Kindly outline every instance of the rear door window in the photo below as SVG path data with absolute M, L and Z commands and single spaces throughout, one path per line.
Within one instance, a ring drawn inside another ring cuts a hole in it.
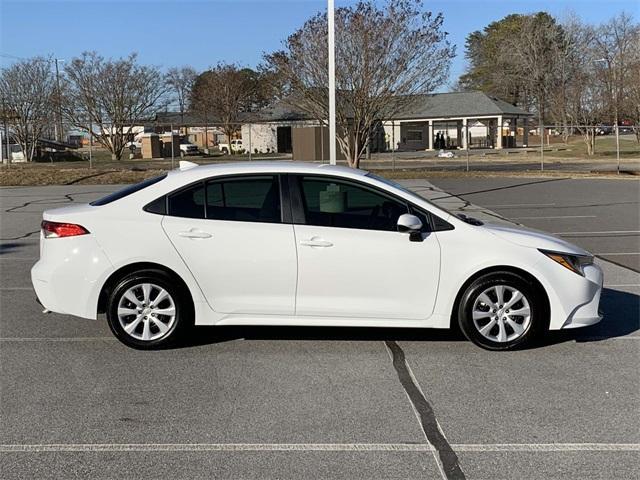
M 168 201 L 168 215 L 189 218 L 205 218 L 205 189 L 203 183 L 198 183 L 175 193 L 169 196 Z
M 279 180 L 277 175 L 264 175 L 252 177 L 243 177 L 214 180 L 207 183 L 206 192 L 207 203 L 206 208 L 206 218 L 216 220 L 275 223 L 281 223 L 281 206 Z

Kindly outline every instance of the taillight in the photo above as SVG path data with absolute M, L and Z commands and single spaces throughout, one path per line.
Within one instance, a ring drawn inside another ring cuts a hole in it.
M 75 236 L 88 234 L 90 232 L 82 226 L 77 224 L 68 223 L 54 222 L 43 220 L 41 224 L 42 232 L 45 238 L 58 238 Z

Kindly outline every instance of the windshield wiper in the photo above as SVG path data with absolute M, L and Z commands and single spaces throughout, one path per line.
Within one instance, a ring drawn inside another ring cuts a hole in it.
M 476 226 L 481 226 L 485 224 L 482 221 L 472 217 L 468 217 L 467 215 L 459 213 L 460 214 L 455 214 L 455 216 L 466 223 Z

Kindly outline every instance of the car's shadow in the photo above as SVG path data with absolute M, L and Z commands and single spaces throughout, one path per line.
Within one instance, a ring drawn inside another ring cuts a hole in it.
M 181 348 L 239 340 L 304 340 L 327 341 L 409 341 L 444 342 L 467 341 L 457 328 L 449 330 L 435 329 L 400 328 L 333 327 L 226 326 L 224 327 L 195 327 L 176 347 Z M 628 335 L 640 329 L 640 295 L 606 288 L 602 292 L 601 309 L 604 313 L 603 321 L 593 326 L 577 329 L 550 332 L 533 348 L 570 341 L 581 342 L 599 341 Z
M 581 342 L 592 342 L 606 340 L 613 338 L 626 336 L 640 330 L 640 296 L 636 294 L 608 288 L 604 288 L 601 297 L 600 308 L 603 314 L 603 320 L 595 325 L 589 327 L 550 332 L 546 344 L 570 341 Z
M 0 244 L 0 255 L 3 255 L 15 252 L 15 251 L 20 249 L 24 247 L 24 244 L 16 242 L 6 242 L 8 243 L 4 243 Z

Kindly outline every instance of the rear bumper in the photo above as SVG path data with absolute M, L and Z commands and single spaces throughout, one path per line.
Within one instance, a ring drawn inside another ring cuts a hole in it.
M 43 245 L 41 259 L 31 268 L 31 280 L 39 303 L 46 309 L 57 313 L 68 314 L 91 319 L 97 318 L 97 305 L 101 282 L 105 275 L 112 271 L 113 267 L 95 240 L 90 235 L 76 237 L 40 240 Z

